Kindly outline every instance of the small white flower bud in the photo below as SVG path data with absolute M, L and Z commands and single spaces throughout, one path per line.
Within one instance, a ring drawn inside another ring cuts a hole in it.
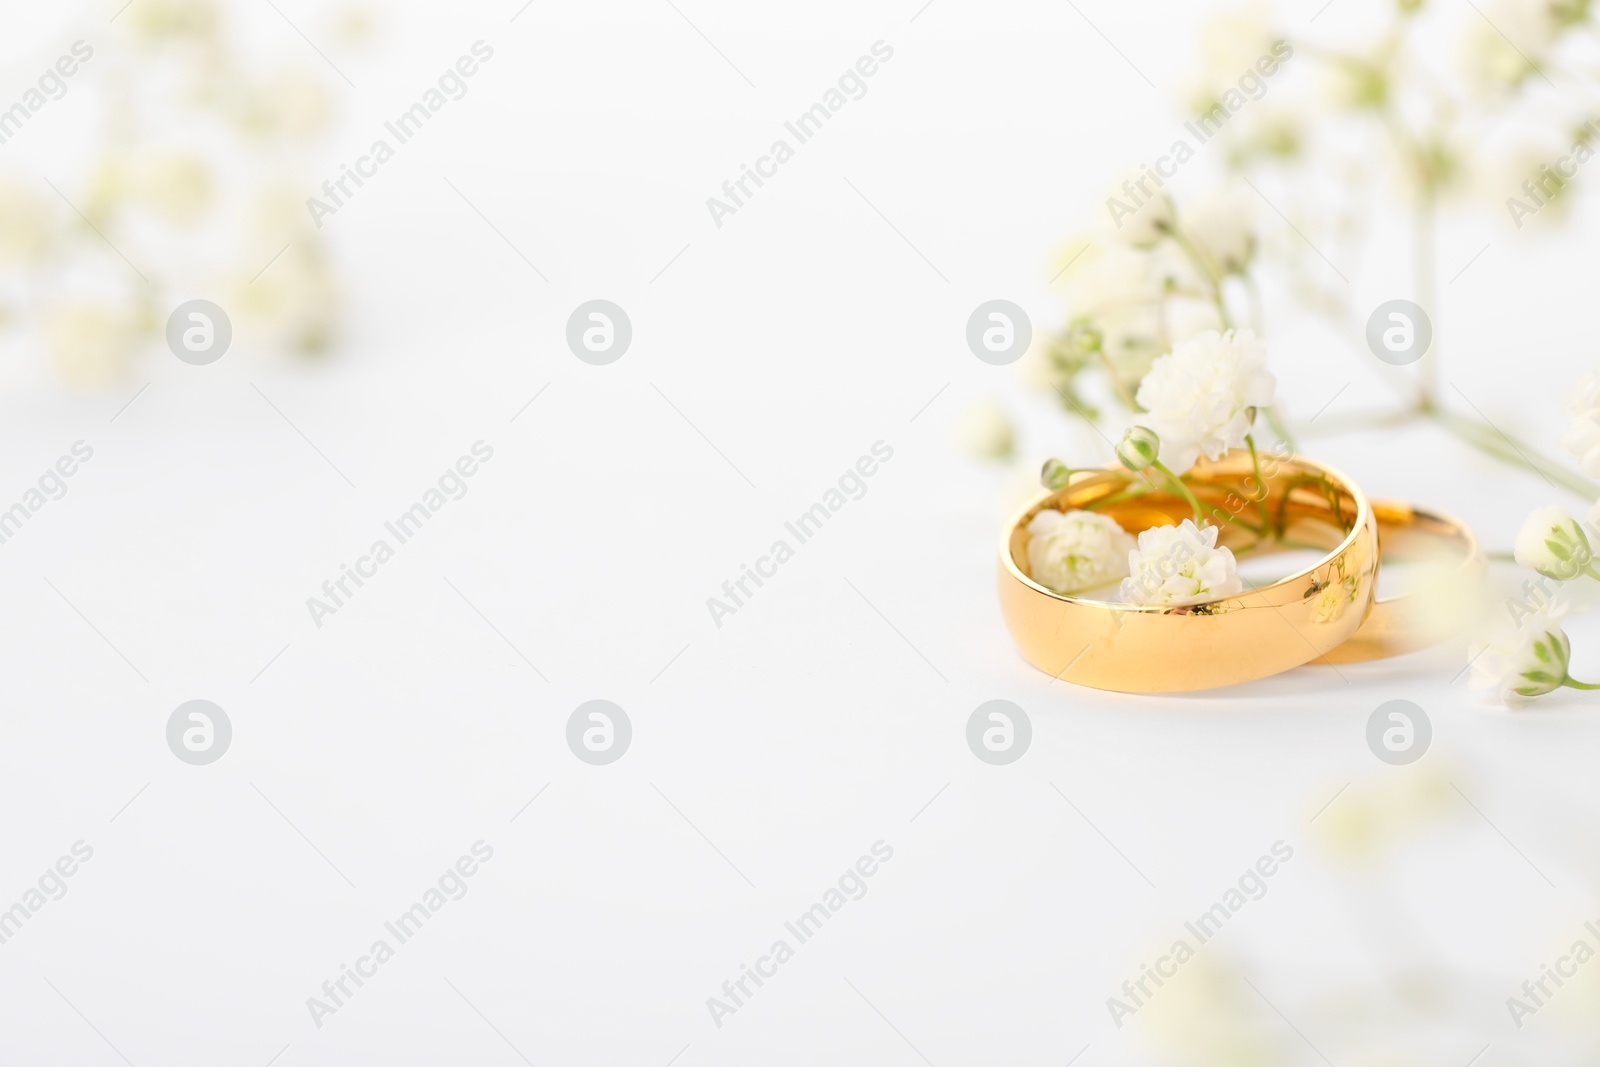
M 1041 483 L 1047 488 L 1057 490 L 1065 487 L 1068 483 L 1073 472 L 1069 466 L 1054 458 L 1045 460 L 1041 470 Z
M 1553 692 L 1567 682 L 1571 643 L 1560 625 L 1567 606 L 1558 600 L 1552 600 L 1534 613 L 1502 627 L 1484 641 L 1468 649 L 1473 686 L 1508 703 Z
M 1155 463 L 1160 451 L 1160 439 L 1154 431 L 1146 427 L 1135 425 L 1128 430 L 1115 449 L 1118 460 L 1129 470 L 1137 472 L 1146 470 Z
M 1535 509 L 1526 519 L 1515 541 L 1514 556 L 1517 563 L 1550 578 L 1561 581 L 1569 581 L 1580 577 L 1593 560 L 1593 551 L 1582 528 L 1566 509 L 1558 505 Z

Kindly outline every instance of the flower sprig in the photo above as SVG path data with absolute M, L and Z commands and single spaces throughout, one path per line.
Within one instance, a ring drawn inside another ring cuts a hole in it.
M 1520 619 L 1488 640 L 1474 645 L 1469 652 L 1474 687 L 1487 692 L 1510 704 L 1548 694 L 1564 687 L 1581 690 L 1600 690 L 1600 684 L 1577 681 L 1569 674 L 1570 642 L 1560 623 L 1567 610 L 1560 598 L 1551 597 L 1528 617 Z
M 1569 675 L 1570 642 L 1560 623 L 1567 612 L 1565 590 L 1584 579 L 1600 581 L 1600 562 L 1595 555 L 1600 542 L 1600 500 L 1594 501 L 1581 521 L 1559 503 L 1537 508 L 1526 517 L 1515 539 L 1512 560 L 1541 577 L 1523 584 L 1524 599 L 1513 598 L 1507 602 L 1507 617 L 1496 636 L 1473 646 L 1471 663 L 1476 684 L 1508 703 L 1548 694 L 1560 688 L 1600 689 L 1600 684 L 1577 681 Z M 1600 369 L 1583 377 L 1570 392 L 1565 407 L 1570 420 L 1560 442 L 1589 476 L 1600 472 Z
M 1142 604 L 1188 604 L 1226 596 L 1242 589 L 1232 549 L 1217 544 L 1220 529 L 1213 520 L 1231 521 L 1238 515 L 1203 503 L 1183 478 L 1203 454 L 1213 461 L 1242 446 L 1251 452 L 1254 482 L 1246 497 L 1261 511 L 1261 526 L 1243 524 L 1265 539 L 1273 525 L 1265 507 L 1266 483 L 1251 431 L 1259 411 L 1272 405 L 1276 382 L 1265 368 L 1265 347 L 1250 330 L 1210 331 L 1195 336 L 1155 359 L 1139 383 L 1136 400 L 1143 410 L 1141 421 L 1129 427 L 1113 448 L 1118 463 L 1147 481 L 1096 502 L 1102 507 L 1164 486 L 1187 503 L 1193 516 L 1182 523 L 1143 530 L 1124 568 L 1099 558 L 1091 567 L 1075 555 L 1043 569 L 1035 562 L 1034 572 L 1090 569 L 1097 577 L 1121 570 L 1123 601 Z M 1050 459 L 1041 467 L 1041 483 L 1057 491 L 1069 484 L 1074 470 L 1061 460 Z M 1060 523 L 1050 518 L 1046 529 L 1030 530 L 1030 556 L 1035 542 L 1049 552 Z M 1072 537 L 1074 552 L 1084 547 L 1082 536 Z M 1148 235 L 1159 240 L 1161 225 Z
M 1514 558 L 1517 563 L 1553 580 L 1564 582 L 1586 577 L 1600 581 L 1600 571 L 1596 570 L 1594 551 L 1584 528 L 1564 507 L 1553 505 L 1534 510 L 1526 519 L 1515 541 Z
M 1599 5 L 1591 0 L 1490 0 L 1447 14 L 1429 0 L 1396 0 L 1375 17 L 1361 45 L 1332 44 L 1287 28 L 1256 10 L 1220 16 L 1201 29 L 1203 68 L 1184 90 L 1183 111 L 1203 116 L 1219 109 L 1244 68 L 1269 52 L 1318 69 L 1318 77 L 1273 88 L 1271 99 L 1241 111 L 1215 137 L 1225 177 L 1207 193 L 1180 201 L 1144 166 L 1105 199 L 1111 224 L 1094 240 L 1074 240 L 1063 249 L 1061 268 L 1068 312 L 1064 327 L 1045 351 L 1044 376 L 1074 414 L 1100 425 L 1103 393 L 1137 420 L 1167 436 L 1164 428 L 1146 418 L 1135 388 L 1158 356 L 1200 333 L 1248 323 L 1261 333 L 1265 313 L 1256 282 L 1267 243 L 1257 239 L 1258 199 L 1243 190 L 1245 182 L 1265 196 L 1308 194 L 1323 206 L 1304 242 L 1333 254 L 1284 256 L 1294 301 L 1303 311 L 1327 318 L 1345 337 L 1360 338 L 1369 309 L 1352 303 L 1354 288 L 1332 263 L 1365 244 L 1375 194 L 1385 194 L 1410 220 L 1412 279 L 1410 295 L 1442 331 L 1437 239 L 1445 211 L 1470 206 L 1510 215 L 1518 230 L 1536 213 L 1540 225 L 1570 217 L 1572 183 L 1545 144 L 1572 147 L 1582 161 L 1595 151 L 1595 127 L 1587 115 L 1549 106 L 1541 95 L 1546 69 L 1563 69 L 1594 40 Z M 1472 448 L 1545 481 L 1593 498 L 1600 489 L 1600 375 L 1590 384 L 1586 416 L 1563 443 L 1580 458 L 1581 474 L 1470 410 L 1451 410 L 1437 343 L 1419 357 L 1412 378 L 1390 377 L 1400 402 L 1386 410 L 1337 414 L 1316 426 L 1323 433 L 1431 422 Z M 1477 136 L 1484 123 L 1510 119 L 1538 135 L 1510 152 Z M 1436 65 L 1438 33 L 1460 30 L 1453 63 Z M 1263 416 L 1280 439 L 1291 439 L 1278 413 L 1267 407 Z M 1486 186 L 1516 195 L 1479 197 L 1473 189 Z M 1378 174 L 1395 176 L 1387 189 L 1373 187 Z M 1378 157 L 1395 162 L 1389 169 L 1371 166 Z
M 1164 479 L 1168 485 L 1190 505 L 1193 513 L 1193 525 L 1199 527 L 1207 524 L 1204 509 L 1192 490 L 1182 478 L 1158 459 L 1160 439 L 1154 431 L 1144 426 L 1134 426 L 1129 429 L 1115 448 L 1117 459 L 1126 468 L 1135 473 L 1154 471 Z

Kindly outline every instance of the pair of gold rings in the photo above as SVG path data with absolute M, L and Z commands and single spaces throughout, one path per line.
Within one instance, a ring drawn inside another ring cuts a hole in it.
M 1448 516 L 1403 504 L 1369 501 L 1355 483 L 1335 470 L 1295 456 L 1274 456 L 1264 465 L 1247 452 L 1236 451 L 1215 462 L 1202 460 L 1182 479 L 1219 530 L 1218 543 L 1242 557 L 1309 547 L 1326 553 L 1319 561 L 1286 577 L 1217 600 L 1179 605 L 1143 605 L 1090 599 L 1056 592 L 1033 580 L 1028 565 L 1028 524 L 1041 510 L 1091 510 L 1109 516 L 1130 533 L 1179 522 L 1192 514 L 1190 500 L 1123 469 L 1076 471 L 1066 485 L 1033 501 L 1009 524 L 1001 540 L 998 576 L 1001 609 L 1013 639 L 1028 663 L 1062 680 L 1102 690 L 1149 693 L 1210 689 L 1259 679 L 1309 663 L 1349 663 L 1412 652 L 1449 639 L 1465 622 L 1486 568 L 1477 540 L 1464 525 Z M 1419 561 L 1434 566 L 1434 580 L 1406 596 L 1377 597 L 1377 579 L 1381 561 Z

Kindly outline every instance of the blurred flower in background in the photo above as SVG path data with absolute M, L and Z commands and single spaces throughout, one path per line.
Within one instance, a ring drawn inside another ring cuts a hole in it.
M 1270 1011 L 1249 984 L 1243 964 L 1222 946 L 1210 946 L 1210 951 L 1195 958 L 1150 1003 L 1148 1013 L 1139 1021 L 1148 1023 L 1148 1032 L 1172 1062 L 1200 1067 L 1277 1067 L 1296 1062 L 1296 1050 L 1286 1042 L 1280 1027 L 1274 1027 Z
M 957 441 L 964 451 L 978 459 L 993 460 L 1010 459 L 1015 449 L 1014 429 L 1010 418 L 1003 407 L 995 400 L 985 399 L 972 404 L 959 416 L 955 429 Z
M 300 190 L 313 185 L 311 153 L 335 119 L 336 76 L 294 54 L 267 59 L 248 41 L 241 10 L 223 0 L 140 0 L 108 26 L 111 39 L 95 49 L 68 89 L 94 99 L 77 154 L 83 161 L 77 172 L 53 176 L 54 190 L 25 167 L 0 168 L 0 336 L 19 341 L 22 351 L 43 351 L 56 372 L 73 385 L 90 389 L 116 384 L 160 346 L 169 307 L 197 295 L 212 295 L 235 313 L 237 337 L 259 350 L 305 356 L 327 354 L 338 342 L 343 305 L 328 245 L 306 219 Z M 329 13 L 321 32 L 331 41 L 353 46 L 371 38 L 374 20 L 364 8 L 348 6 Z
M 1438 322 L 1437 231 L 1446 211 L 1556 227 L 1568 220 L 1574 158 L 1580 166 L 1592 153 L 1592 90 L 1598 80 L 1591 0 L 1517 0 L 1453 6 L 1430 0 L 1387 0 L 1338 38 L 1277 5 L 1257 1 L 1212 18 L 1199 37 L 1196 63 L 1177 99 L 1181 122 L 1166 160 L 1123 173 L 1095 210 L 1094 233 L 1068 241 L 1052 269 L 1067 305 L 1062 327 L 1044 338 L 1029 373 L 1031 383 L 1058 394 L 1069 415 L 1098 422 L 1107 412 L 1141 413 L 1133 392 L 1155 358 L 1197 333 L 1245 326 L 1271 336 L 1255 277 L 1267 265 L 1294 299 L 1273 302 L 1273 321 L 1305 315 L 1326 318 L 1344 337 L 1362 336 L 1354 285 L 1330 264 L 1356 261 L 1376 226 L 1397 213 L 1411 218 L 1416 299 Z M 1496 448 L 1482 427 L 1442 410 L 1438 352 L 1432 352 L 1413 371 L 1415 392 L 1401 418 L 1431 417 L 1475 447 Z M 1294 242 L 1267 248 L 1256 227 L 1264 203 L 1297 221 Z

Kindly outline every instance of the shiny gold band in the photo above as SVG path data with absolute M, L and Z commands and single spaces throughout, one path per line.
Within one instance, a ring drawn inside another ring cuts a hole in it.
M 1421 650 L 1449 639 L 1463 631 L 1479 611 L 1487 565 L 1476 538 L 1464 524 L 1450 516 L 1397 502 L 1376 501 L 1371 504 L 1377 523 L 1382 566 L 1389 568 L 1401 563 L 1426 568 L 1408 593 L 1375 599 L 1370 615 L 1351 639 L 1327 653 L 1321 662 L 1346 663 L 1370 660 Z
M 1131 533 L 1178 522 L 1192 514 L 1185 500 L 1121 469 L 1077 472 L 1067 486 L 1036 499 L 1008 526 L 1000 546 L 998 582 L 1003 617 L 1022 655 L 1035 667 L 1061 679 L 1098 689 L 1147 693 L 1206 689 L 1254 680 L 1315 660 L 1343 644 L 1357 631 L 1372 605 L 1378 561 L 1377 527 L 1372 509 L 1358 487 L 1336 471 L 1296 457 L 1262 456 L 1260 486 L 1250 453 L 1236 451 L 1218 461 L 1198 463 L 1184 479 L 1220 528 L 1219 542 L 1240 555 L 1292 546 L 1314 546 L 1329 553 L 1316 564 L 1279 581 L 1212 602 L 1177 606 L 1146 606 L 1098 601 L 1053 592 L 1029 578 L 1026 546 L 1028 521 L 1044 508 L 1093 510 L 1110 516 Z

